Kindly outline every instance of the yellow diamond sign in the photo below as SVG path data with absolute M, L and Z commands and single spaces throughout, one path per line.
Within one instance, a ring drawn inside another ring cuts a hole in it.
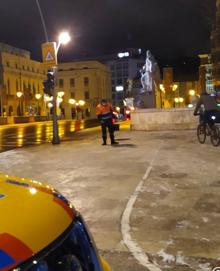
M 43 63 L 47 66 L 52 67 L 57 65 L 57 60 L 56 47 L 56 43 L 54 42 L 48 42 L 43 44 L 42 45 L 42 57 Z

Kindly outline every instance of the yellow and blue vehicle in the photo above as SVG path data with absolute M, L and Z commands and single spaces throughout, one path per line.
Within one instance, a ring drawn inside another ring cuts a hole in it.
M 17 271 L 111 271 L 108 264 L 98 253 L 95 244 L 81 215 L 75 209 L 68 200 L 57 191 L 50 186 L 36 181 L 23 179 L 0 174 L 0 214 L 1 218 L 0 223 L 0 271 L 6 271 L 10 270 Z

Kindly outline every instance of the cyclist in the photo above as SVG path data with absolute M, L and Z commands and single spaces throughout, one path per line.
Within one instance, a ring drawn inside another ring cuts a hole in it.
M 194 111 L 194 115 L 198 115 L 198 111 L 199 112 L 201 112 L 201 108 L 202 104 L 204 107 L 204 111 L 202 114 L 200 113 L 201 121 L 208 124 L 211 129 L 214 124 L 216 119 L 218 119 L 219 113 L 219 109 L 216 102 L 215 97 L 215 96 L 210 95 L 205 91 L 203 91 L 197 103 Z

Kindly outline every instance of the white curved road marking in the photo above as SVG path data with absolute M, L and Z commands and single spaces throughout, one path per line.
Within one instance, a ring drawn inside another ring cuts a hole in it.
M 132 254 L 140 264 L 146 267 L 150 271 L 163 271 L 155 264 L 151 263 L 147 255 L 146 254 L 134 239 L 131 238 L 130 229 L 130 218 L 132 211 L 134 205 L 141 191 L 145 181 L 146 181 L 149 176 L 152 169 L 152 166 L 157 155 L 159 151 L 159 148 L 155 154 L 155 155 L 145 173 L 141 181 L 140 181 L 133 194 L 130 198 L 123 213 L 121 223 L 121 230 L 123 238 L 124 243 Z

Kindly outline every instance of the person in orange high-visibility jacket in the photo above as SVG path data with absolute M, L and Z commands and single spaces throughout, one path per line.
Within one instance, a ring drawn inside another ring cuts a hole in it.
M 107 128 L 108 128 L 111 144 L 112 145 L 118 144 L 119 143 L 115 141 L 114 136 L 114 128 L 112 120 L 112 116 L 113 112 L 112 105 L 109 103 L 108 103 L 106 99 L 102 99 L 100 104 L 97 105 L 96 110 L 96 114 L 101 124 L 102 131 L 102 135 L 103 141 L 102 145 L 107 145 Z

